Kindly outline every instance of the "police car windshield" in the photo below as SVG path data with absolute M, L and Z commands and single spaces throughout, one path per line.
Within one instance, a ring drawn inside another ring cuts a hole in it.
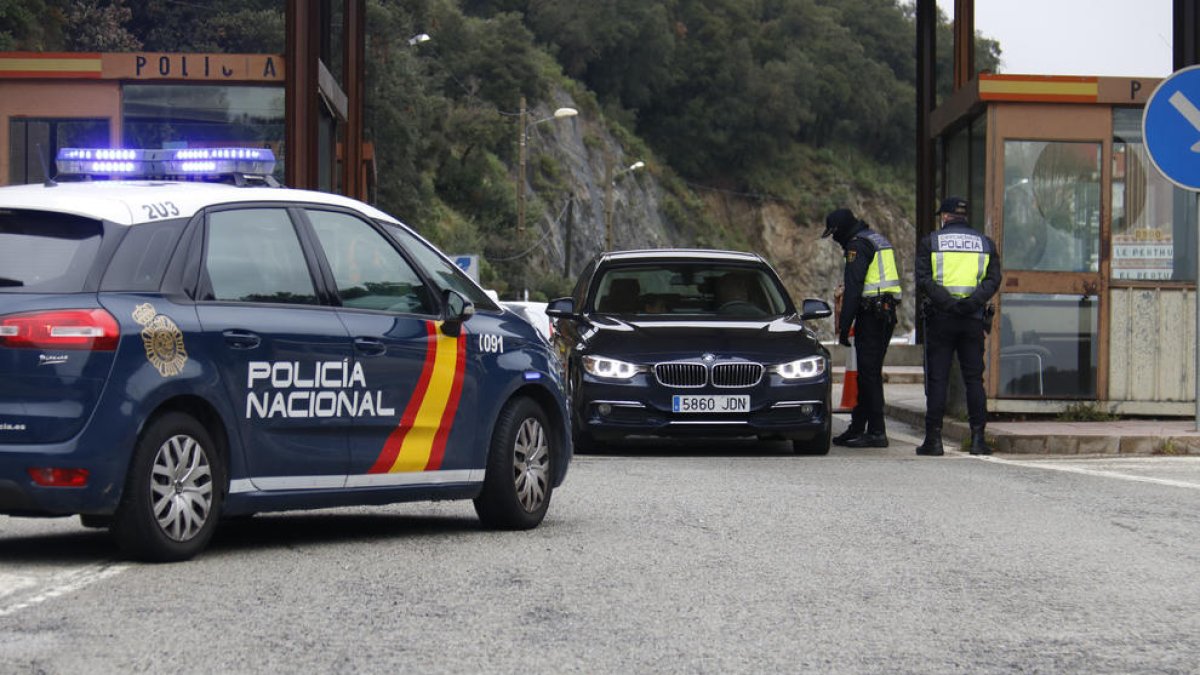
M 43 293 L 68 293 L 82 291 L 86 278 L 94 265 L 101 241 L 103 229 L 99 221 L 64 214 L 26 211 L 0 211 L 0 268 L 4 273 L 0 286 L 6 292 Z

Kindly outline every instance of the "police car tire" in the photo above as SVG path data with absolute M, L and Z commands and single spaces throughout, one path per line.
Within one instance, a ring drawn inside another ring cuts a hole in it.
M 825 423 L 822 431 L 810 438 L 801 440 L 792 440 L 793 450 L 796 454 L 811 455 L 826 455 L 829 453 L 831 444 L 831 417 L 827 411 L 825 418 Z M 830 409 L 826 404 L 826 411 Z
M 513 530 L 532 529 L 541 523 L 551 501 L 555 437 L 545 413 L 537 403 L 527 397 L 518 397 L 509 401 L 500 413 L 490 445 L 483 488 L 474 501 L 476 513 L 486 528 Z M 522 478 L 535 481 L 542 487 L 541 500 L 530 508 L 523 505 L 517 488 Z M 532 471 L 525 471 L 522 466 L 529 457 L 525 452 L 532 446 L 535 452 Z M 518 453 L 522 453 L 523 459 L 518 459 Z
M 151 422 L 139 439 L 132 458 L 122 498 L 115 515 L 111 531 L 123 553 L 132 558 L 152 562 L 169 562 L 191 559 L 206 547 L 216 529 L 225 490 L 225 469 L 223 460 L 208 432 L 197 420 L 183 413 L 169 412 Z M 203 524 L 184 539 L 178 540 L 167 535 L 156 516 L 153 505 L 155 478 L 154 470 L 164 446 L 175 439 L 194 442 L 196 446 L 186 445 L 188 450 L 199 454 L 197 459 L 208 464 L 208 484 L 210 488 Z

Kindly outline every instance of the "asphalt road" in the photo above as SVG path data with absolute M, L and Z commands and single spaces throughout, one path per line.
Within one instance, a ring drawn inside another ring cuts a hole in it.
M 893 448 L 866 451 L 836 448 L 828 457 L 795 457 L 783 443 L 641 444 L 617 451 L 577 458 L 542 527 L 522 534 L 480 531 L 469 503 L 438 503 L 265 515 L 224 526 L 207 553 L 191 563 L 136 565 L 116 560 L 106 536 L 69 520 L 24 520 L 0 516 L 0 673 L 13 672 L 662 672 L 1197 672 L 1200 652 L 1200 458 L 1044 459 L 917 458 L 911 432 L 893 427 Z

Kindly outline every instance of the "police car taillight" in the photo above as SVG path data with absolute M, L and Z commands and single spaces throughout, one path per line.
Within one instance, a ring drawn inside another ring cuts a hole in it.
M 16 314 L 0 317 L 0 346 L 19 349 L 87 350 L 96 351 L 112 351 L 116 349 L 120 334 L 119 325 L 112 315 L 102 309 L 70 309 Z
M 30 467 L 27 472 L 36 484 L 43 487 L 86 487 L 90 471 L 86 469 L 51 467 Z

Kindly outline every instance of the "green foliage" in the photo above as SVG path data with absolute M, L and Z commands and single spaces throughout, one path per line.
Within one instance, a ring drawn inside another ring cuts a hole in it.
M 1101 408 L 1097 402 L 1091 401 L 1068 404 L 1064 410 L 1055 417 L 1056 421 L 1071 422 L 1082 422 L 1111 421 L 1120 419 L 1119 415 L 1113 414 Z
M 48 41 L 47 31 L 61 24 L 61 17 L 53 16 L 50 8 L 45 0 L 0 0 L 0 50 L 26 50 L 30 51 L 43 50 L 57 45 L 52 41 Z
M 625 155 L 654 162 L 654 177 L 665 192 L 659 205 L 674 242 L 749 249 L 749 234 L 726 230 L 709 211 L 710 188 L 787 204 L 806 223 L 865 190 L 911 208 L 915 62 L 913 8 L 903 0 L 434 0 L 367 0 L 366 136 L 375 149 L 377 205 L 414 225 L 446 250 L 484 253 L 483 280 L 499 289 L 526 287 L 551 295 L 558 282 L 529 275 L 530 262 L 550 249 L 540 228 L 578 186 L 562 156 L 539 150 L 529 158 L 528 228 L 516 234 L 517 108 L 523 95 L 530 109 L 554 107 L 548 93 L 566 91 L 581 114 L 577 123 L 593 169 L 615 141 Z M 185 2 L 154 0 L 0 0 L 0 49 L 283 53 L 285 4 L 276 0 L 213 0 Z M 942 15 L 937 34 L 938 93 L 950 92 L 952 34 Z M 976 44 L 979 70 L 996 70 L 1000 53 L 997 43 L 979 37 Z M 336 77 L 340 70 L 340 45 L 335 39 L 326 62 Z M 408 38 L 427 31 L 434 40 L 413 47 Z M 342 2 L 332 2 L 333 23 L 341 22 Z

